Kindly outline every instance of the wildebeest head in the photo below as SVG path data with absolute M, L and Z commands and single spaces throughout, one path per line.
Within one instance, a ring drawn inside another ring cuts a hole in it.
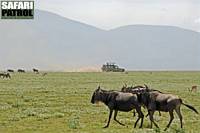
M 149 102 L 150 98 L 150 93 L 148 93 L 152 90 L 150 89 L 149 88 L 146 84 L 144 84 L 145 88 L 145 91 L 141 91 L 143 92 L 138 95 L 140 95 L 140 99 L 143 104 L 147 106 Z
M 148 91 L 144 91 L 146 92 L 143 92 L 139 94 L 140 96 L 140 102 L 141 102 L 145 105 L 147 106 L 149 102 L 150 98 L 150 93 Z
M 93 104 L 100 101 L 101 99 L 102 90 L 101 89 L 99 85 L 98 88 L 94 91 L 92 96 L 91 103 Z
M 127 92 L 129 88 L 129 86 L 128 88 L 126 83 L 125 83 L 122 88 L 121 91 L 123 92 Z
M 121 90 L 122 92 L 126 92 L 128 88 L 124 86 L 123 86 Z

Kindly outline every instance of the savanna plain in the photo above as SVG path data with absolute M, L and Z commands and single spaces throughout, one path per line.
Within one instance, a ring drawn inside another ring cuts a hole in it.
M 154 89 L 157 89 L 163 92 L 175 94 L 182 98 L 183 102 L 194 106 L 200 113 L 200 85 L 200 72 L 167 72 L 169 71 L 161 72 L 141 72 L 118 73 L 84 72 L 48 72 L 47 76 L 42 76 L 42 74 L 35 74 L 30 72 L 24 73 L 15 73 L 11 74 L 12 78 L 10 79 L 4 79 L 0 78 L 0 133 L 60 133 L 68 133 L 72 132 L 77 133 L 143 133 L 151 133 L 162 132 L 169 121 L 169 114 L 162 112 L 160 117 L 157 111 L 154 116 L 155 120 L 161 128 L 159 129 L 154 127 L 150 130 L 149 126 L 150 122 L 146 116 L 144 119 L 143 129 L 139 129 L 138 125 L 135 129 L 133 126 L 138 116 L 133 117 L 133 112 L 118 112 L 118 119 L 119 121 L 126 124 L 126 126 L 121 126 L 113 120 L 111 120 L 110 127 L 106 129 L 103 128 L 107 122 L 109 110 L 105 105 L 101 103 L 94 105 L 90 102 L 93 91 L 97 88 L 98 85 L 107 90 L 120 90 L 125 83 L 130 86 L 141 85 L 145 84 Z M 181 109 L 183 117 L 183 129 L 181 129 L 178 117 L 175 112 L 175 118 L 170 127 L 166 132 L 169 133 L 200 133 L 200 115 L 198 115 L 184 106 L 181 106 Z M 187 88 L 191 88 L 193 85 L 197 85 L 198 87 L 196 92 L 189 92 Z M 146 110 L 142 108 L 143 113 L 147 114 Z

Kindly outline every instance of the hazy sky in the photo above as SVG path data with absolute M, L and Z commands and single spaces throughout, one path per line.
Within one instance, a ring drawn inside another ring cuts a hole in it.
M 83 22 L 103 29 L 110 29 L 121 26 L 135 24 L 165 25 L 177 26 L 180 27 L 190 29 L 200 32 L 200 0 L 35 0 L 35 5 L 37 9 L 41 9 L 50 11 L 61 15 L 67 18 Z

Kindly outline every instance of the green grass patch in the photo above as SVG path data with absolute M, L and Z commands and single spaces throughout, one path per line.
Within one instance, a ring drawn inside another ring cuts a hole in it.
M 6 80 L 0 79 L 0 133 L 13 133 L 11 132 L 19 133 L 36 132 L 41 133 L 64 132 L 97 133 L 120 133 L 124 132 L 131 133 L 198 133 L 200 129 L 200 116 L 183 106 L 181 108 L 183 116 L 183 129 L 181 129 L 179 119 L 175 113 L 175 118 L 170 127 L 166 132 L 163 131 L 169 120 L 169 113 L 162 113 L 162 116 L 159 116 L 157 111 L 155 114 L 155 119 L 161 129 L 154 128 L 149 130 L 149 125 L 150 123 L 148 118 L 144 118 L 144 124 L 142 129 L 136 128 L 134 130 L 133 126 L 137 118 L 133 116 L 132 112 L 119 112 L 118 119 L 127 125 L 125 127 L 118 125 L 112 118 L 109 129 L 105 129 L 101 128 L 107 123 L 109 109 L 103 104 L 93 105 L 90 102 L 92 93 L 100 83 L 102 88 L 120 90 L 124 83 L 131 85 L 141 85 L 146 84 L 152 88 L 161 90 L 161 91 L 175 94 L 181 97 L 185 103 L 192 105 L 200 112 L 200 72 L 138 72 L 118 73 L 68 73 L 56 72 L 54 73 L 49 73 L 45 76 L 29 73 L 22 74 L 16 73 L 12 74 L 12 80 Z M 193 85 L 198 85 L 198 90 L 196 93 L 187 91 Z M 143 109 L 144 114 L 147 114 L 147 110 Z

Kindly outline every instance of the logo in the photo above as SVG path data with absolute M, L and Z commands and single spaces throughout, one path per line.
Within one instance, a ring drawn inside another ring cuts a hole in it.
M 34 1 L 1 1 L 1 19 L 33 19 L 34 17 Z

